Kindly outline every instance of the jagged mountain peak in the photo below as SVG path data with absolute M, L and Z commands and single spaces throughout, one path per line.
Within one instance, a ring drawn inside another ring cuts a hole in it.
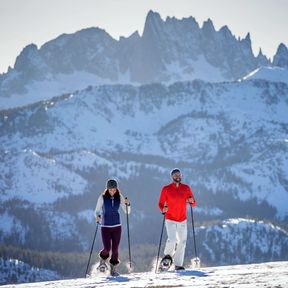
M 288 68 L 288 51 L 287 46 L 283 43 L 282 43 L 278 46 L 277 51 L 273 59 L 273 65 L 276 66 L 284 68 Z
M 225 25 L 221 27 L 219 31 L 221 33 L 230 37 L 231 36 L 233 36 L 231 31 L 227 25 Z
M 161 14 L 152 10 L 148 10 L 150 11 L 147 14 L 146 19 L 146 23 L 150 21 L 163 21 L 160 15 Z
M 215 28 L 213 22 L 209 17 L 207 20 L 203 22 L 202 30 L 205 32 L 212 33 L 214 33 L 215 32 Z
M 258 57 L 262 57 L 263 55 L 262 49 L 260 47 L 259 50 L 257 58 Z
M 38 50 L 37 45 L 36 45 L 32 43 L 24 47 L 24 48 L 16 59 L 14 67 L 16 70 L 21 71 L 26 65 L 30 65 L 38 55 Z
M 261 66 L 270 66 L 270 64 L 271 64 L 269 60 L 263 53 L 261 48 L 259 48 L 259 51 L 257 57 L 257 61 L 260 67 Z
M 284 53 L 282 52 L 286 53 L 288 49 L 286 45 L 284 43 L 280 43 L 277 49 L 277 53 Z
M 160 32 L 161 28 L 165 22 L 162 19 L 159 13 L 150 10 L 147 15 L 146 18 L 143 32 L 142 37 L 145 38 L 155 37 Z
M 226 25 L 216 32 L 211 19 L 206 20 L 201 28 L 193 17 L 178 19 L 174 17 L 166 17 L 165 21 L 158 13 L 151 10 L 147 15 L 144 30 L 141 37 L 137 31 L 128 37 L 122 37 L 118 40 L 114 39 L 103 29 L 96 27 L 86 28 L 71 34 L 64 34 L 44 44 L 40 49 L 30 47 L 33 63 L 40 64 L 42 78 L 52 82 L 48 85 L 55 88 L 49 97 L 84 88 L 90 85 L 109 83 L 138 83 L 143 84 L 155 82 L 162 82 L 171 83 L 177 81 L 199 79 L 215 82 L 235 80 L 243 77 L 260 66 L 266 65 L 267 60 L 263 54 L 257 57 L 252 53 L 250 33 L 243 39 L 238 41 Z M 28 60 L 20 61 L 28 53 L 23 53 L 19 58 L 16 67 L 20 67 L 24 73 L 18 74 L 13 69 L 0 77 L 0 96 L 10 97 L 13 93 L 17 96 L 24 93 L 37 97 L 38 93 L 31 83 L 39 80 L 38 72 L 27 77 L 31 64 Z M 43 87 L 46 91 L 47 82 Z
M 251 37 L 250 32 L 248 32 L 245 37 L 245 38 L 241 40 L 242 43 L 250 47 L 251 47 Z

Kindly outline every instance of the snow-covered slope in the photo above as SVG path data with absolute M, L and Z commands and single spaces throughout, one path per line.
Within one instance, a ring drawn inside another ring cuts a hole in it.
M 288 70 L 287 68 L 275 67 L 260 67 L 253 71 L 249 74 L 243 78 L 243 80 L 256 79 L 261 79 L 273 82 L 283 82 L 287 84 L 288 84 Z
M 121 276 L 115 278 L 98 275 L 94 278 L 54 281 L 31 284 L 9 285 L 2 286 L 7 288 L 12 287 L 26 288 L 44 286 L 54 288 L 59 287 L 63 288 L 67 287 L 71 287 L 75 288 L 79 287 L 83 288 L 98 287 L 156 287 L 195 287 L 199 288 L 214 287 L 245 287 L 249 288 L 260 287 L 283 288 L 288 287 L 288 272 L 287 268 L 288 262 L 272 262 L 268 263 L 231 266 L 223 266 L 195 269 L 191 269 L 181 272 L 176 273 L 171 271 L 165 273 L 157 274 L 153 272 L 141 273 L 134 273 Z
M 223 192 L 238 197 L 243 201 L 255 198 L 260 202 L 265 201 L 277 209 L 277 215 L 283 217 L 287 215 L 286 201 L 288 196 L 286 189 L 287 169 L 287 104 L 288 86 L 283 83 L 273 83 L 265 81 L 251 81 L 239 83 L 215 84 L 196 81 L 184 83 L 178 83 L 168 86 L 158 84 L 139 87 L 126 85 L 92 87 L 82 91 L 21 109 L 1 111 L 1 123 L 2 162 L 8 164 L 1 168 L 1 201 L 17 198 L 34 204 L 52 203 L 61 197 L 82 194 L 88 186 L 87 178 L 77 171 L 87 172 L 105 166 L 112 175 L 128 179 L 137 175 L 142 163 L 150 164 L 149 169 L 159 171 L 160 175 L 165 175 L 166 164 L 152 159 L 159 156 L 170 161 L 183 161 L 183 167 L 188 179 L 192 176 L 194 185 L 205 185 L 205 190 L 213 194 Z
M 79 249 L 88 248 L 92 230 L 94 226 L 93 211 L 97 195 L 101 193 L 108 177 L 118 178 L 122 191 L 131 199 L 134 208 L 131 220 L 135 243 L 155 243 L 161 219 L 157 207 L 158 196 L 162 185 L 169 181 L 169 172 L 172 167 L 181 167 L 184 176 L 183 181 L 191 185 L 199 206 L 195 209 L 196 220 L 208 220 L 244 217 L 257 218 L 284 223 L 288 213 L 286 204 L 288 200 L 287 185 L 288 181 L 287 128 L 288 87 L 285 83 L 260 80 L 213 84 L 201 81 L 181 82 L 169 86 L 158 84 L 140 86 L 122 85 L 97 86 L 18 109 L 5 110 L 0 113 L 1 158 L 0 185 L 1 214 L 7 221 L 0 226 L 4 233 L 0 235 L 2 242 L 27 243 L 32 247 L 37 244 L 34 235 L 38 235 L 50 249 L 69 242 Z M 151 234 L 143 235 L 144 229 L 151 229 Z
M 121 37 L 119 41 L 114 39 L 104 30 L 97 28 L 89 28 L 70 34 L 64 34 L 46 43 L 38 49 L 36 45 L 32 44 L 26 46 L 17 58 L 13 68 L 9 68 L 8 72 L 0 76 L 0 109 L 23 106 L 42 100 L 46 100 L 63 93 L 68 93 L 85 88 L 89 85 L 119 83 L 123 84 L 130 83 L 139 84 L 159 82 L 170 83 L 177 81 L 200 79 L 207 81 L 214 82 L 240 79 L 260 66 L 266 66 L 271 64 L 261 51 L 256 58 L 252 52 L 250 34 L 243 39 L 236 39 L 227 26 L 222 27 L 218 32 L 210 19 L 204 22 L 202 27 L 191 17 L 180 20 L 168 17 L 163 21 L 158 13 L 150 11 L 147 16 L 143 33 L 140 37 L 137 31 L 127 38 Z M 282 52 L 280 56 L 280 60 L 286 54 Z M 282 61 L 275 61 L 276 65 Z
M 60 275 L 54 271 L 36 268 L 29 265 L 20 261 L 13 259 L 9 259 L 5 260 L 2 258 L 0 258 L 0 285 L 11 283 L 24 283 L 31 282 L 48 281 L 61 279 Z

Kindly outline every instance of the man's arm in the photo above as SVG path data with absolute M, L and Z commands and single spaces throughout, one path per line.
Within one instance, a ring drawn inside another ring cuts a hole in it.
M 166 203 L 165 203 L 167 199 L 166 192 L 166 191 L 165 187 L 163 187 L 160 194 L 159 203 L 158 201 L 158 206 L 161 212 L 163 212 L 163 210 L 166 205 Z
M 189 204 L 193 205 L 191 206 L 194 207 L 196 206 L 196 201 L 192 191 L 190 187 L 188 186 L 187 196 Z

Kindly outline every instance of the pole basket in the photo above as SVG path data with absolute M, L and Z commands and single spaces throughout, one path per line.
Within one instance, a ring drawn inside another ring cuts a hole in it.
M 201 262 L 199 257 L 196 257 L 191 259 L 192 268 L 200 268 L 201 266 Z
M 125 265 L 127 270 L 129 274 L 133 272 L 134 270 L 134 266 L 135 266 L 133 262 L 127 261 Z

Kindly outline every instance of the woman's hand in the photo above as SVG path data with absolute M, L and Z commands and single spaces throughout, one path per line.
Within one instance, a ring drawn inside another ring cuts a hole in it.
M 130 206 L 130 202 L 126 196 L 125 199 L 125 203 L 124 201 L 125 205 Z
M 101 221 L 101 215 L 98 215 L 96 218 L 96 223 L 99 223 L 100 225 Z

